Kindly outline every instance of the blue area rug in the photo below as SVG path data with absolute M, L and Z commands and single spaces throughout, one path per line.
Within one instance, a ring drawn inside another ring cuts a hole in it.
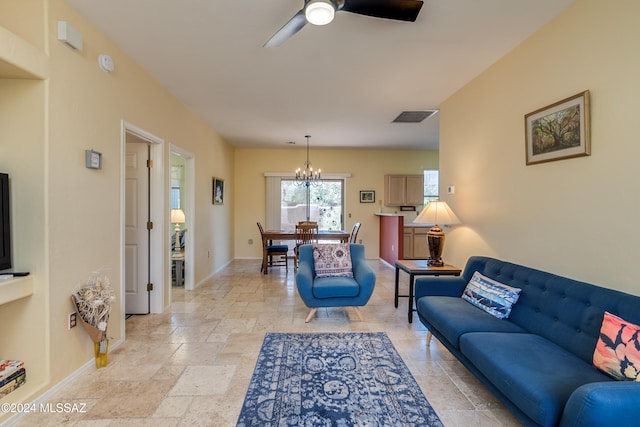
M 380 333 L 311 333 L 307 334 L 279 333 L 267 333 L 265 337 L 238 421 L 237 426 L 411 426 L 442 426 L 441 422 L 386 334 Z

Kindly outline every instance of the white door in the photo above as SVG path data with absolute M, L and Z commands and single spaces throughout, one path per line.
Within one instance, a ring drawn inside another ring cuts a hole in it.
M 149 157 L 149 143 L 126 143 L 125 206 L 125 276 L 126 314 L 146 314 L 150 312 L 149 292 L 146 287 L 149 282 L 150 265 L 149 248 L 149 232 L 147 225 L 149 218 L 149 175 L 147 164 Z

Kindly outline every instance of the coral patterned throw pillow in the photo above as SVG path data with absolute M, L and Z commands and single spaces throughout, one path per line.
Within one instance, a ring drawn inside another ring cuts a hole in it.
M 605 312 L 599 336 L 593 357 L 593 362 L 594 366 L 618 380 L 635 381 L 640 381 L 640 327 L 632 323 L 626 321 L 610 313 Z

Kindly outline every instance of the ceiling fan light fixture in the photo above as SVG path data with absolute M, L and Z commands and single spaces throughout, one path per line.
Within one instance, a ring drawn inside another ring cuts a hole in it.
M 335 13 L 335 8 L 333 4 L 330 0 L 310 0 L 305 7 L 305 16 L 308 22 L 315 25 L 325 25 L 329 23 L 333 20 Z

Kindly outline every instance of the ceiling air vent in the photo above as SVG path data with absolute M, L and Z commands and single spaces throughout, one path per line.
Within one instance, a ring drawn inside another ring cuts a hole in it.
M 422 110 L 418 111 L 404 111 L 397 116 L 393 121 L 395 123 L 419 123 L 426 119 L 431 117 L 436 114 L 440 110 Z

